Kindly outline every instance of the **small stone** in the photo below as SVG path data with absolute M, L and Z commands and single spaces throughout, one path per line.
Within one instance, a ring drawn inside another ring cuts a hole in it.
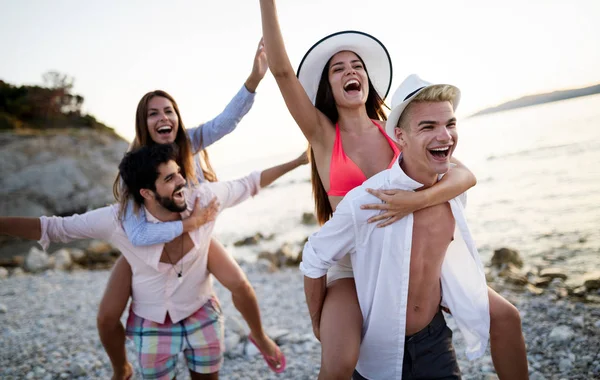
M 244 337 L 248 335 L 248 331 L 247 333 L 245 326 L 242 323 L 236 316 L 230 315 L 226 317 L 225 322 L 225 329 L 239 336 L 240 337 Z
M 49 256 L 43 251 L 35 247 L 32 247 L 26 257 L 24 264 L 24 269 L 28 271 L 33 273 L 42 271 L 49 268 L 50 263 Z
M 19 268 L 15 268 L 12 272 L 12 276 L 19 277 L 25 274 L 24 270 L 22 268 L 18 267 Z
M 54 258 L 54 268 L 57 270 L 66 270 L 70 269 L 73 263 L 69 251 L 65 249 L 60 249 L 52 254 L 52 258 Z
M 530 375 L 529 380 L 546 380 L 546 377 L 539 372 L 535 371 L 537 372 L 534 372 Z
M 531 294 L 535 295 L 539 295 L 543 294 L 544 290 L 534 286 L 532 284 L 528 284 L 527 283 L 526 288 Z
M 84 250 L 75 248 L 71 248 L 69 251 L 72 261 L 78 264 L 84 264 L 86 261 L 86 254 Z
M 226 353 L 228 353 L 233 352 L 236 347 L 240 342 L 241 341 L 241 337 L 239 335 L 235 334 L 231 334 L 224 339 Z
M 595 327 L 599 329 L 600 329 L 600 320 L 597 320 L 594 324 Z
M 36 376 L 36 377 L 40 377 L 46 373 L 46 370 L 44 368 L 40 367 L 35 367 L 34 372 Z
M 0 314 L 6 314 L 7 312 L 7 308 L 4 304 L 0 304 Z
M 578 297 L 582 297 L 586 295 L 587 290 L 585 286 L 581 286 L 572 290 L 571 294 L 574 296 Z
M 248 357 L 250 358 L 255 356 L 260 355 L 260 351 L 258 349 L 253 343 L 248 340 L 245 346 L 244 354 Z
M 255 245 L 259 243 L 259 241 L 263 239 L 265 237 L 260 233 L 258 233 L 254 235 L 234 242 L 234 246 L 238 246 Z
M 548 286 L 552 280 L 552 278 L 548 277 L 538 277 L 533 280 L 532 283 L 534 285 L 537 287 L 548 287 Z
M 69 369 L 69 370 L 73 376 L 77 377 L 86 375 L 86 371 L 84 367 L 81 364 L 77 363 L 72 363 Z
M 317 224 L 317 220 L 313 212 L 306 212 L 302 214 L 302 224 L 307 225 L 313 225 Z
M 539 276 L 542 277 L 548 277 L 552 279 L 557 278 L 559 278 L 563 280 L 566 280 L 568 276 L 566 274 L 562 269 L 558 268 L 545 268 L 540 270 Z
M 600 271 L 596 271 L 594 272 L 586 273 L 583 277 L 583 281 L 584 281 L 583 285 L 589 290 L 591 290 L 600 289 Z
M 561 325 L 552 329 L 548 337 L 548 341 L 551 343 L 564 344 L 571 340 L 574 334 L 573 330 L 567 326 Z
M 600 304 L 600 296 L 591 294 L 589 294 L 585 296 L 585 301 L 589 303 L 593 303 Z
M 2 267 L 0 267 L 0 279 L 6 279 L 8 276 L 8 270 L 6 268 Z
M 271 260 L 263 258 L 259 258 L 256 262 L 256 267 L 260 273 L 272 273 L 277 271 L 278 269 L 273 263 Z
M 584 326 L 584 317 L 582 316 L 577 316 L 573 318 L 572 322 L 573 326 L 580 327 L 578 328 L 583 328 Z
M 523 266 L 523 262 L 518 252 L 514 250 L 507 248 L 502 248 L 495 250 L 491 262 L 492 266 L 500 267 L 504 264 L 511 263 L 520 268 Z
M 564 359 L 560 359 L 559 364 L 559 370 L 562 372 L 566 372 L 570 370 L 573 364 L 571 360 L 567 358 L 562 358 Z
M 29 380 L 32 379 L 36 378 L 35 377 L 35 373 L 32 371 L 28 373 L 27 374 L 25 378 Z

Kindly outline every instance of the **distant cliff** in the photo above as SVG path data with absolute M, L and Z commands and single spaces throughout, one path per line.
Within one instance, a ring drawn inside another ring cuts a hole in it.
M 525 107 L 573 98 L 578 97 L 591 95 L 600 93 L 600 84 L 583 88 L 559 91 L 548 93 L 525 96 L 518 99 L 507 102 L 494 107 L 487 108 L 470 116 L 475 116 L 503 111 L 518 108 Z

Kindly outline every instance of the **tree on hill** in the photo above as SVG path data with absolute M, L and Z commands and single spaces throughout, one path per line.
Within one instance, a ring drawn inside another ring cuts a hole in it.
M 15 86 L 0 80 L 0 129 L 13 129 L 28 128 L 41 129 L 70 127 L 85 128 L 109 128 L 103 124 L 98 122 L 92 115 L 82 114 L 83 96 L 73 93 L 74 78 L 55 71 L 49 71 L 43 75 L 44 86 Z

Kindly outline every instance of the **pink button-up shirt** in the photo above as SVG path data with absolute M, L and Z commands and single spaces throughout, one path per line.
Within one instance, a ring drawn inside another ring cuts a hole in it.
M 200 308 L 212 295 L 212 280 L 207 268 L 207 260 L 210 237 L 214 227 L 214 222 L 207 223 L 189 234 L 194 246 L 181 260 L 173 265 L 159 262 L 164 244 L 134 247 L 128 239 L 120 223 L 118 205 L 112 205 L 82 214 L 68 217 L 41 217 L 41 238 L 39 242 L 45 250 L 51 241 L 67 242 L 75 239 L 92 238 L 107 241 L 120 250 L 132 268 L 132 305 L 134 314 L 158 323 L 164 323 L 167 312 L 174 323 L 181 321 Z M 220 204 L 219 212 L 225 208 L 233 206 L 256 194 L 260 188 L 260 172 L 254 172 L 248 176 L 234 181 L 218 182 L 205 182 L 185 194 L 188 208 L 181 216 L 188 217 L 196 197 L 200 197 L 200 206 L 205 207 L 215 196 Z M 149 222 L 160 222 L 143 207 L 140 212 L 145 212 Z M 182 277 L 178 278 L 175 268 L 178 272 L 183 268 Z

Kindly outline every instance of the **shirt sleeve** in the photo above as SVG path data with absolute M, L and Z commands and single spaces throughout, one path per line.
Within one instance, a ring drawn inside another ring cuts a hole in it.
M 356 245 L 356 225 L 351 202 L 344 199 L 338 205 L 336 210 L 331 219 L 324 224 L 320 230 L 310 236 L 304 247 L 302 255 L 302 261 L 300 265 L 300 269 L 306 277 L 313 278 L 319 278 L 325 276 L 329 268 L 346 255 L 354 252 Z
M 209 197 L 216 196 L 220 205 L 219 212 L 226 208 L 234 206 L 238 204 L 252 196 L 256 195 L 260 189 L 260 182 L 261 172 L 256 171 L 245 177 L 236 180 L 219 182 L 206 182 L 200 185 L 209 190 Z
M 131 199 L 127 205 L 126 211 L 122 225 L 129 240 L 135 246 L 145 246 L 169 242 L 179 236 L 183 233 L 183 225 L 182 221 L 178 221 L 155 223 L 148 222 L 146 218 L 145 212 L 134 212 L 134 203 Z
M 115 231 L 118 224 L 116 217 L 116 211 L 115 206 L 107 206 L 80 215 L 76 214 L 68 217 L 60 217 L 54 216 L 48 217 L 44 216 L 40 217 L 41 227 L 41 238 L 38 242 L 45 251 L 51 242 L 68 242 L 73 240 L 90 238 L 104 240 L 109 240 Z
M 467 192 L 465 192 L 458 196 L 458 198 L 461 203 L 464 209 L 467 205 Z
M 192 145 L 192 149 L 194 153 L 206 148 L 234 130 L 243 117 L 248 113 L 254 103 L 255 93 L 251 93 L 244 85 L 242 87 L 226 107 L 221 114 L 206 123 L 195 128 L 188 129 L 188 133 Z

